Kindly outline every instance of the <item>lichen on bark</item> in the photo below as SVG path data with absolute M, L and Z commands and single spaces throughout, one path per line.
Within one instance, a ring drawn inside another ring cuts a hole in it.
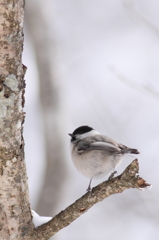
M 34 227 L 31 221 L 30 205 L 24 156 L 23 126 L 24 118 L 23 105 L 24 100 L 23 98 L 25 85 L 24 80 L 24 76 L 25 70 L 22 64 L 23 34 L 24 0 L 18 0 L 10 1 L 2 0 L 0 4 L 0 73 L 0 209 L 0 239 L 22 239 L 22 235 L 26 240 L 29 233 Z

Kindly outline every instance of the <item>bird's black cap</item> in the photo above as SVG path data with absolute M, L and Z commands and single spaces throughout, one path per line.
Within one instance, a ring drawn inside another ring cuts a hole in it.
M 73 135 L 82 134 L 89 132 L 92 130 L 93 130 L 93 128 L 88 126 L 82 126 L 78 127 L 78 128 L 74 130 Z
M 76 140 L 76 135 L 81 134 L 83 134 L 91 131 L 92 130 L 94 129 L 88 126 L 81 126 L 76 129 L 74 131 L 71 135 L 70 133 L 67 135 L 71 136 L 71 142 L 77 141 Z

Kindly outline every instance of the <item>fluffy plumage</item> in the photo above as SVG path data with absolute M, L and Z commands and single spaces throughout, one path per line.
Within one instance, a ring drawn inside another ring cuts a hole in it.
M 114 172 L 116 168 L 122 160 L 123 155 L 128 153 L 137 154 L 139 153 L 137 149 L 128 148 L 124 145 L 118 143 L 114 140 L 106 136 L 101 134 L 92 128 L 88 126 L 82 126 L 74 130 L 73 134 L 69 134 L 71 137 L 71 153 L 73 162 L 76 168 L 84 175 L 89 178 L 91 183 L 92 178 L 104 175 L 109 173 L 109 174 Z M 90 183 L 89 186 L 87 190 L 90 190 Z

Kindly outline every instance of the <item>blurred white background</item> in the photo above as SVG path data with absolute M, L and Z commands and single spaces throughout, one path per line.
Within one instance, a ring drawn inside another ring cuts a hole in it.
M 65 208 L 85 193 L 89 180 L 76 171 L 70 157 L 70 139 L 68 134 L 81 125 L 89 125 L 106 135 L 132 148 L 136 148 L 141 152 L 139 156 L 140 176 L 153 185 L 152 189 L 142 192 L 138 190 L 128 190 L 121 194 L 114 195 L 97 204 L 69 226 L 55 235 L 52 239 L 61 240 L 79 240 L 83 239 L 92 240 L 103 239 L 115 240 L 119 239 L 126 240 L 159 240 L 159 234 L 159 153 L 159 35 L 159 0 L 132 0 L 115 1 L 101 0 L 97 1 L 83 0 L 27 0 L 26 4 L 25 39 L 23 62 L 28 68 L 26 76 L 26 121 L 24 126 L 26 159 L 28 177 L 32 208 L 41 215 L 52 216 Z M 134 158 L 126 157 L 118 169 L 119 175 Z M 53 159 L 58 152 L 63 152 L 62 158 L 57 156 L 52 167 L 48 167 L 47 158 Z M 53 90 L 51 94 L 46 94 L 45 89 L 48 85 L 47 81 L 48 77 L 52 80 L 51 85 Z M 48 105 L 44 102 L 49 96 L 53 105 L 49 110 L 45 111 Z M 93 181 L 92 187 L 105 180 L 107 177 Z M 51 144 L 53 152 L 48 154 L 47 146 Z M 50 178 L 45 184 L 46 176 Z M 49 136 L 47 140 L 47 132 Z

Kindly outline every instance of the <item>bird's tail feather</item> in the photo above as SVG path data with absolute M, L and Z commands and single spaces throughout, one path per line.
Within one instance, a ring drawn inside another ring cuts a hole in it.
M 140 154 L 140 153 L 137 149 L 127 148 L 123 148 L 122 151 L 123 154 L 129 153 L 134 154 Z
M 130 149 L 132 148 L 128 149 L 129 151 L 129 153 L 136 154 L 140 154 L 140 152 L 136 149 Z

